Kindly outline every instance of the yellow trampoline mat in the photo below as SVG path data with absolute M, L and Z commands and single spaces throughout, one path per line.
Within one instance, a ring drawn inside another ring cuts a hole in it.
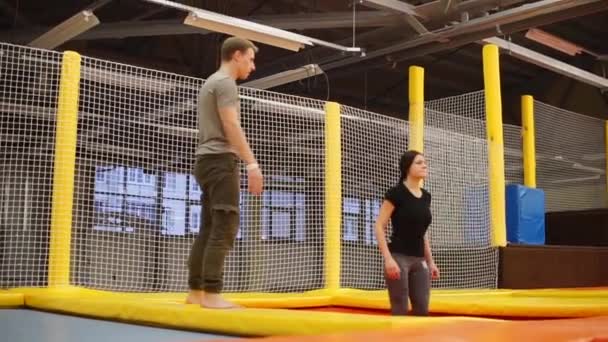
M 4 290 L 0 290 L 0 308 L 13 307 L 19 307 L 24 305 L 24 296 L 22 293 L 18 293 L 6 291 Z
M 433 290 L 431 298 L 431 313 L 453 315 L 442 317 L 394 317 L 387 315 L 315 311 L 304 308 L 341 306 L 368 309 L 388 309 L 388 303 L 385 291 L 342 290 L 335 292 L 321 290 L 298 294 L 229 294 L 225 295 L 248 308 L 237 310 L 211 310 L 184 304 L 185 293 L 123 293 L 92 290 L 73 287 L 47 289 L 10 289 L 9 294 L 22 294 L 28 307 L 95 317 L 234 335 L 253 336 L 296 335 L 320 334 L 338 332 L 388 329 L 398 327 L 421 327 L 431 324 L 435 325 L 466 321 L 493 320 L 487 317 L 544 317 L 583 317 L 608 315 L 608 289 L 571 290 L 559 289 L 535 290 Z

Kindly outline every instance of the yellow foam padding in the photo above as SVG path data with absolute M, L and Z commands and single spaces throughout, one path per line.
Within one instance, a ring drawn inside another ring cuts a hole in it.
M 35 288 L 14 289 L 6 292 L 21 295 L 28 307 L 94 317 L 224 334 L 244 336 L 304 335 L 354 331 L 380 330 L 404 327 L 416 328 L 430 324 L 437 325 L 459 323 L 465 321 L 500 321 L 486 318 L 462 317 L 467 316 L 508 317 L 578 317 L 608 315 L 608 289 L 572 290 L 555 289 L 537 290 L 434 290 L 431 297 L 431 313 L 457 315 L 461 317 L 394 317 L 385 315 L 316 311 L 304 309 L 315 307 L 338 306 L 375 309 L 389 309 L 386 291 L 341 290 L 332 292 L 324 290 L 295 294 L 225 294 L 230 299 L 248 308 L 236 310 L 215 310 L 203 309 L 196 305 L 185 305 L 185 293 L 122 293 L 93 290 L 73 287 L 47 289 Z
M 19 307 L 24 305 L 24 295 L 21 293 L 13 292 L 15 291 L 10 291 L 0 290 L 0 308 L 5 307 Z
M 584 317 L 608 315 L 608 289 L 541 289 L 537 290 L 442 290 L 432 291 L 430 302 L 430 312 L 439 314 L 496 317 L 532 317 L 551 318 Z M 374 309 L 389 309 L 386 291 L 341 290 L 332 300 L 332 305 Z
M 73 288 L 64 289 L 26 290 L 25 299 L 28 307 L 95 317 L 185 329 L 197 330 L 230 335 L 247 336 L 300 335 L 320 334 L 338 332 L 378 330 L 405 327 L 415 328 L 428 325 L 451 324 L 466 321 L 477 321 L 483 319 L 456 317 L 429 318 L 411 317 L 395 317 L 379 315 L 348 314 L 300 310 L 257 308 L 252 308 L 233 310 L 216 310 L 202 309 L 199 305 L 183 305 L 185 294 L 138 294 L 116 293 Z M 282 296 L 283 306 L 294 305 L 289 301 L 314 296 L 312 294 L 288 295 L 264 295 L 259 296 L 277 300 Z M 242 304 L 261 303 L 262 299 L 243 298 L 243 295 L 231 295 Z
M 303 293 L 228 293 L 224 295 L 239 304 L 247 307 L 264 308 L 305 308 L 326 306 L 330 303 L 333 293 L 325 290 L 317 290 Z M 108 296 L 115 299 L 134 300 L 142 300 L 153 303 L 155 302 L 167 304 L 183 304 L 186 297 L 186 293 L 136 293 L 114 292 L 88 289 L 70 286 L 54 288 L 22 288 L 10 290 L 19 292 L 25 294 L 26 298 L 33 296 L 46 295 L 50 294 L 60 296 L 64 295 L 91 298 L 95 298 L 99 297 L 104 298 Z

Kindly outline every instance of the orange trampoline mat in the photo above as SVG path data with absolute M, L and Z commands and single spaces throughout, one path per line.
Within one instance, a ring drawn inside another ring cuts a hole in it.
M 261 340 L 272 342 L 302 342 L 307 341 L 330 342 L 402 342 L 407 340 L 440 342 L 445 341 L 491 341 L 495 342 L 510 341 L 557 341 L 580 342 L 608 342 L 608 316 L 587 318 L 523 321 L 469 321 L 442 323 L 417 327 L 413 329 L 407 328 L 397 328 L 388 330 L 352 333 L 342 333 L 313 336 L 276 337 L 262 338 Z M 231 341 L 235 342 L 239 340 L 223 339 L 218 341 Z
M 184 304 L 185 293 L 120 293 L 69 287 L 49 289 L 15 289 L 7 293 L 22 292 L 25 307 L 80 315 L 159 325 L 176 328 L 215 332 L 235 336 L 294 336 L 294 341 L 298 341 L 299 336 L 323 336 L 334 334 L 335 341 L 346 341 L 346 335 L 351 342 L 361 340 L 356 336 L 367 336 L 381 341 L 407 337 L 428 338 L 437 341 L 438 337 L 468 334 L 464 340 L 491 340 L 488 335 L 498 333 L 510 336 L 508 340 L 527 336 L 526 340 L 540 340 L 529 335 L 537 330 L 552 336 L 555 330 L 566 329 L 568 334 L 555 333 L 561 336 L 580 336 L 584 332 L 591 332 L 602 337 L 607 337 L 608 321 L 608 292 L 605 288 L 581 289 L 495 290 L 445 290 L 432 292 L 431 317 L 393 317 L 389 315 L 386 291 L 341 290 L 334 293 L 323 291 L 289 294 L 225 294 L 248 309 L 242 310 L 210 310 Z M 371 332 L 379 334 L 373 338 Z
M 293 310 L 323 312 L 331 312 L 349 314 L 376 315 L 381 316 L 390 316 L 390 311 L 387 309 L 374 309 L 360 308 L 336 306 L 328 306 L 324 307 L 320 307 L 299 309 L 290 309 Z M 515 316 L 511 317 L 507 316 L 494 316 L 490 315 L 478 316 L 468 315 L 471 317 L 506 320 L 544 320 L 557 319 L 550 317 L 535 317 Z M 467 315 L 459 315 L 434 313 L 430 312 L 428 316 L 432 317 L 467 316 Z

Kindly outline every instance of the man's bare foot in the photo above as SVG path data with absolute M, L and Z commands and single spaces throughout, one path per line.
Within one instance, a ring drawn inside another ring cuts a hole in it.
M 204 297 L 205 297 L 205 293 L 204 291 L 196 290 L 191 290 L 188 295 L 186 299 L 186 304 L 193 304 L 202 305 Z
M 234 303 L 228 301 L 224 299 L 221 295 L 212 293 L 207 293 L 204 297 L 200 305 L 205 308 L 220 309 L 231 309 L 242 308 L 242 307 Z

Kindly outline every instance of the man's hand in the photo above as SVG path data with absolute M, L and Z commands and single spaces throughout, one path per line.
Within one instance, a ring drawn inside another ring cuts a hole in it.
M 259 167 L 255 167 L 247 170 L 248 180 L 248 189 L 250 193 L 257 196 L 262 194 L 263 188 L 263 176 Z

